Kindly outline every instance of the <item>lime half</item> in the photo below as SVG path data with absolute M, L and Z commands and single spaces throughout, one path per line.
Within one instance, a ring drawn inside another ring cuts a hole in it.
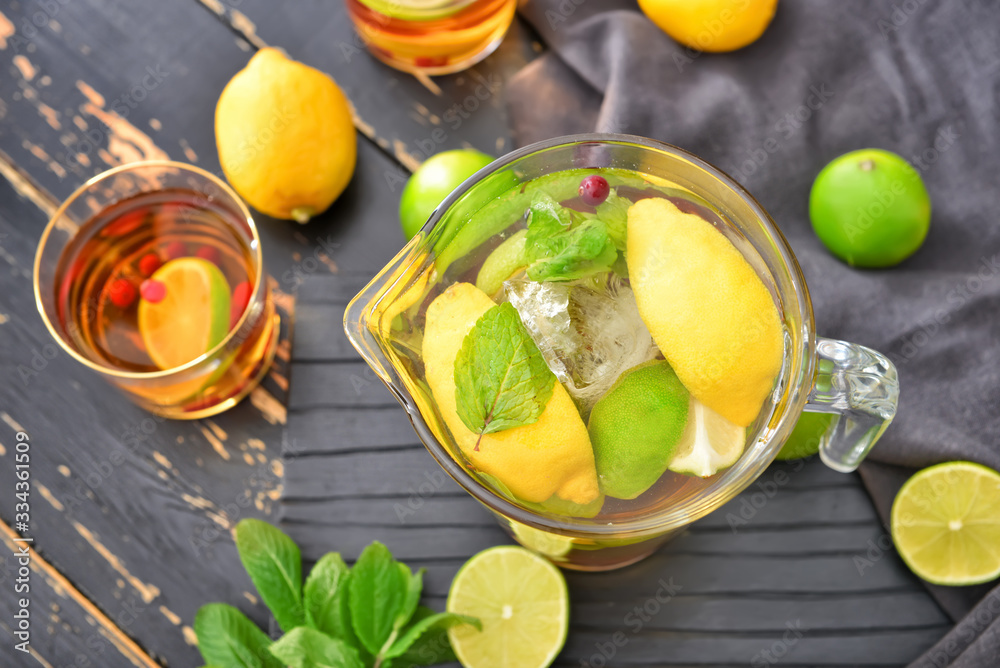
M 447 611 L 477 617 L 482 621 L 482 632 L 466 625 L 449 628 L 448 635 L 457 657 L 465 668 L 545 668 L 553 662 L 566 641 L 569 616 L 569 600 L 567 587 L 561 572 L 547 560 L 521 547 L 502 546 L 485 550 L 472 557 L 459 571 L 452 584 L 447 603 Z
M 226 336 L 229 326 L 231 297 L 228 282 L 219 268 L 209 260 L 195 257 L 183 257 L 166 262 L 148 279 L 162 284 L 158 301 L 140 300 L 138 311 L 138 329 L 149 356 L 160 369 L 170 369 L 187 363 L 209 351 Z
M 990 581 L 1000 576 L 1000 473 L 979 464 L 957 460 L 933 466 L 917 473 L 904 484 L 897 495 L 891 510 L 891 531 L 897 550 L 914 573 L 928 582 L 941 585 L 971 585 Z

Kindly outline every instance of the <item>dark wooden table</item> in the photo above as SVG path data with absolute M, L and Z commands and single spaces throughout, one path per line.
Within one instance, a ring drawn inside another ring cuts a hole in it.
M 302 428 L 316 428 L 343 406 L 328 395 L 306 391 L 311 382 L 325 388 L 313 362 L 355 360 L 349 350 L 298 341 L 294 359 L 290 343 L 296 291 L 325 273 L 359 277 L 380 268 L 403 243 L 395 212 L 401 177 L 432 152 L 469 145 L 497 155 L 511 149 L 503 99 L 504 82 L 543 49 L 519 23 L 496 54 L 468 72 L 423 83 L 382 66 L 364 53 L 337 0 L 167 0 L 143 3 L 120 0 L 5 0 L 0 6 L 0 257 L 0 535 L 0 666 L 201 666 L 190 625 L 199 604 L 221 600 L 237 605 L 264 626 L 268 616 L 239 565 L 228 529 L 243 516 L 274 518 L 287 472 L 281 445 L 299 439 L 331 465 L 329 487 L 296 500 L 300 520 L 330 515 L 330 498 L 357 496 L 376 480 L 338 475 L 337 458 L 307 433 L 286 433 L 290 376 L 296 376 L 290 410 L 310 413 Z M 191 422 L 162 422 L 139 410 L 53 346 L 32 301 L 31 272 L 35 246 L 50 213 L 83 181 L 110 166 L 139 159 L 171 157 L 218 171 L 212 119 L 217 95 L 257 48 L 278 45 L 294 57 L 330 73 L 353 101 L 360 141 L 358 169 L 349 189 L 327 213 L 304 227 L 260 216 L 266 265 L 285 321 L 277 362 L 262 386 L 242 405 L 216 418 Z M 731 532 L 724 519 L 708 521 L 644 568 L 670 567 L 691 584 L 671 614 L 635 635 L 628 665 L 747 664 L 785 634 L 785 621 L 808 620 L 809 665 L 899 665 L 941 636 L 949 623 L 892 554 L 872 553 L 885 538 L 855 476 L 832 478 L 814 467 L 801 475 L 743 532 Z M 628 590 L 627 582 L 613 575 L 590 581 L 574 576 L 574 632 L 563 664 L 591 661 L 613 631 L 622 629 L 629 601 L 643 602 L 650 594 Z M 19 537 L 30 544 L 31 656 L 15 651 L 12 632 Z M 28 528 L 15 531 L 14 449 L 21 431 L 30 437 L 32 492 Z M 440 600 L 449 574 L 466 555 L 432 527 L 436 551 L 404 556 L 440 561 L 429 592 Z M 485 544 L 498 538 L 479 513 L 461 511 L 454 529 Z M 326 318 L 338 336 L 340 300 L 312 297 L 306 318 Z M 401 483 L 433 463 L 420 449 L 403 447 Z M 330 546 L 317 534 L 298 532 L 311 559 L 334 547 L 356 553 L 360 545 Z M 852 577 L 854 557 L 867 555 L 877 562 L 868 578 Z M 376 391 L 357 395 L 361 406 L 378 407 L 387 400 Z M 434 503 L 454 504 L 451 488 L 436 496 Z M 674 657 L 657 649 L 662 641 L 677 643 Z M 388 526 L 386 540 L 413 527 Z M 729 630 L 721 642 L 712 633 L 720 624 Z

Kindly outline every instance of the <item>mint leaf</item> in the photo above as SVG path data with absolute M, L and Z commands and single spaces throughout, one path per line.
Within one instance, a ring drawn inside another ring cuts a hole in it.
M 562 247 L 559 251 L 537 260 L 527 267 L 527 277 L 535 281 L 566 281 L 573 280 L 609 270 L 618 258 L 618 251 L 608 234 L 607 227 L 600 219 L 591 219 L 568 231 L 563 233 L 556 239 Z
M 366 668 L 355 649 L 340 640 L 332 638 L 317 630 L 306 627 L 297 627 L 270 646 L 270 652 L 285 665 L 294 668 Z
M 378 654 L 392 633 L 395 620 L 405 606 L 410 583 L 387 548 L 379 542 L 372 542 L 362 553 L 352 569 L 349 581 L 349 600 L 352 626 L 363 646 L 374 655 Z
M 609 232 L 608 227 L 601 219 L 569 210 L 544 193 L 538 193 L 532 201 L 525 240 L 525 255 L 529 263 L 527 274 L 530 279 L 537 281 L 568 281 L 609 270 L 617 258 L 617 247 Z M 605 210 L 616 226 L 620 224 L 621 243 L 624 244 L 624 222 L 619 220 L 620 203 L 615 202 Z
M 385 668 L 415 668 L 419 666 L 431 666 L 446 663 L 457 662 L 446 628 L 432 627 L 419 636 L 416 640 L 403 654 L 384 663 Z M 423 619 L 438 614 L 433 610 L 424 606 L 418 606 L 410 625 L 414 625 Z
M 361 647 L 350 621 L 349 596 L 349 581 L 351 574 L 339 553 L 327 553 L 315 564 L 305 581 L 304 594 L 304 603 L 307 625 L 357 648 Z
M 198 641 L 199 650 L 207 663 L 232 668 L 282 668 L 282 664 L 272 656 L 268 650 L 271 642 L 267 635 L 236 608 L 222 603 L 213 603 L 202 606 L 198 611 L 193 624 Z
M 597 216 L 606 226 L 608 235 L 618 250 L 623 252 L 626 248 L 627 214 L 632 202 L 624 197 L 620 197 L 615 190 L 612 190 L 607 199 L 595 209 Z
M 423 585 L 423 576 L 426 569 L 421 569 L 414 573 L 404 564 L 397 562 L 399 567 L 407 579 L 408 587 L 404 603 L 396 617 L 393 624 L 393 630 L 397 631 L 403 628 L 411 619 L 418 605 Z
M 526 239 L 526 250 L 529 258 L 536 259 L 550 256 L 559 252 L 566 246 L 560 236 L 572 226 L 572 219 L 569 211 L 550 196 L 543 192 L 538 192 L 534 197 L 530 206 Z
M 298 546 L 280 530 L 264 521 L 253 519 L 243 519 L 235 527 L 235 541 L 242 563 L 265 603 L 270 609 L 282 630 L 287 632 L 306 623 L 302 602 L 302 588 L 301 555 Z
M 456 385 L 457 412 L 464 424 L 472 431 L 482 435 L 537 422 L 552 394 L 555 378 L 511 303 L 505 303 L 490 309 L 481 316 L 464 340 L 455 362 L 454 374 Z M 479 448 L 478 440 L 474 449 Z
M 437 613 L 424 617 L 407 628 L 401 636 L 396 640 L 385 654 L 385 658 L 390 659 L 401 656 L 408 651 L 421 636 L 433 628 L 446 629 L 459 624 L 471 624 L 481 630 L 482 626 L 480 620 L 468 616 L 445 612 L 446 613 Z

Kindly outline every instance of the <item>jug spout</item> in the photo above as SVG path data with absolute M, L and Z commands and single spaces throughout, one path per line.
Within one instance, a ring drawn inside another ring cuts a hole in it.
M 415 342 L 405 340 L 414 336 L 394 336 L 393 321 L 422 300 L 434 274 L 433 262 L 426 261 L 427 254 L 420 251 L 424 237 L 421 231 L 352 300 L 345 309 L 344 326 L 348 339 L 364 360 L 408 412 L 415 410 L 413 398 L 407 388 L 407 382 L 399 370 L 406 365 L 394 349 L 396 345 L 413 346 Z

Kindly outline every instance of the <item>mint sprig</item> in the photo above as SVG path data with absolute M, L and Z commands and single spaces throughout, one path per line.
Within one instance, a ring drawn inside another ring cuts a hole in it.
M 569 281 L 608 271 L 618 258 L 619 242 L 624 249 L 624 226 L 620 225 L 619 204 L 616 200 L 604 210 L 615 226 L 614 235 L 600 215 L 586 214 L 566 208 L 544 193 L 537 193 L 530 206 L 525 240 L 526 272 L 529 279 L 536 281 Z
M 474 449 L 478 451 L 483 435 L 533 423 L 538 420 L 551 397 L 556 379 L 529 334 L 512 304 L 506 303 L 491 308 L 482 315 L 465 338 L 455 361 L 454 374 L 456 389 L 457 413 L 464 424 L 479 436 Z
M 375 541 L 364 550 L 352 570 L 337 553 L 330 553 L 318 560 L 303 585 L 300 549 L 280 530 L 260 520 L 244 519 L 235 527 L 236 544 L 242 561 L 261 596 L 286 635 L 274 642 L 238 609 L 218 602 L 200 607 L 193 624 L 202 656 L 213 668 L 411 668 L 455 660 L 445 630 L 460 623 L 482 627 L 477 619 L 450 613 L 438 613 L 418 605 L 423 582 L 423 570 L 413 573 L 407 566 L 395 560 L 385 546 Z

